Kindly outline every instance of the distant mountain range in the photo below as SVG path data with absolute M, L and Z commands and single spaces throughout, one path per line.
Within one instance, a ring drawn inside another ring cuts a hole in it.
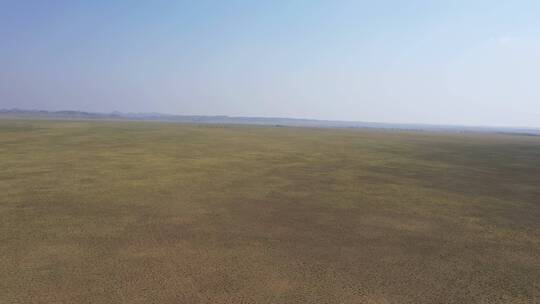
M 120 112 L 104 113 L 77 111 L 55 111 L 33 110 L 9 109 L 0 109 L 0 118 L 32 118 L 55 119 L 64 119 L 113 120 L 156 121 L 170 122 L 202 124 L 234 124 L 257 125 L 279 126 L 302 127 L 333 128 L 362 128 L 419 131 L 460 132 L 473 132 L 504 133 L 525 135 L 532 136 L 540 136 L 540 129 L 532 128 L 490 127 L 481 127 L 450 125 L 410 124 L 366 122 L 325 120 L 286 118 L 258 117 L 207 116 L 195 115 L 178 115 L 155 113 L 124 113 Z

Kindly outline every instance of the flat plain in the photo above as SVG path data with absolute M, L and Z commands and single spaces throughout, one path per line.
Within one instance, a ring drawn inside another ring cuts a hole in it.
M 221 125 L 193 125 L 144 122 L 63 121 L 0 119 L 0 303 L 540 303 L 540 137 L 488 134 L 462 134 L 344 129 L 323 129 Z

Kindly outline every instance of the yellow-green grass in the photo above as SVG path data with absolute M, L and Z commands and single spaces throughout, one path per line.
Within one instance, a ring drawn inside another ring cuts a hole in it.
M 163 123 L 19 120 L 0 120 L 0 303 L 540 303 L 540 137 L 479 134 L 453 134 L 412 132 L 172 124 Z

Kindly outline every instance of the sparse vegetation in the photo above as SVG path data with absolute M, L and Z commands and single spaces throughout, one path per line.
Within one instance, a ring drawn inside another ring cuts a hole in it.
M 540 138 L 527 136 L 427 133 L 242 126 L 187 125 L 144 122 L 115 122 L 14 120 L 0 120 L 0 303 L 540 303 Z

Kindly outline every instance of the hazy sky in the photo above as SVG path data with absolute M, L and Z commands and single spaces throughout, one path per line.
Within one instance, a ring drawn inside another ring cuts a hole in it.
M 0 108 L 141 112 L 249 116 L 270 116 L 369 121 L 540 127 L 540 1 L 455 0 L 451 1 L 341 1 L 337 0 L 273 1 L 150 1 L 0 0 Z

